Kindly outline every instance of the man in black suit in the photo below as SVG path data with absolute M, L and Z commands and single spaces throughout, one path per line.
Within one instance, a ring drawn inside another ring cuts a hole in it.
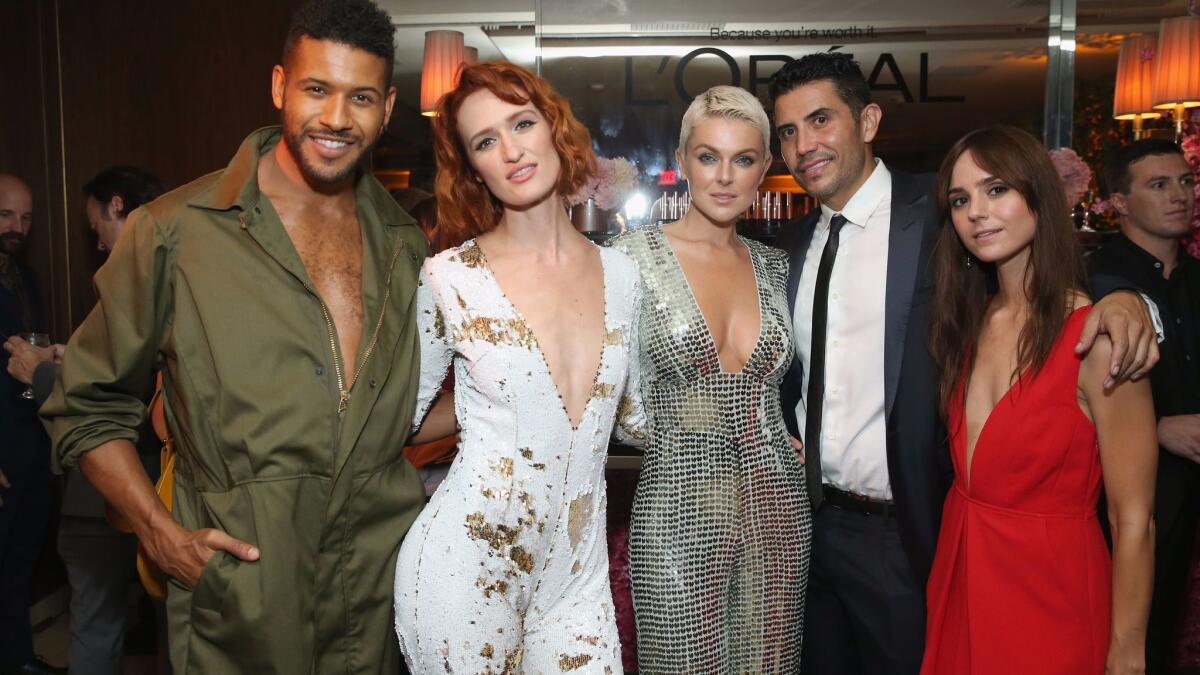
M 34 654 L 30 618 L 30 587 L 51 516 L 55 486 L 49 460 L 49 440 L 38 418 L 35 402 L 21 397 L 26 386 L 0 371 L 0 675 L 19 674 L 34 675 L 66 671 L 50 667 Z M 20 256 L 33 221 L 32 195 L 28 187 L 20 178 L 0 172 L 0 341 L 24 333 L 47 331 L 39 300 L 37 280 L 32 270 L 20 262 Z M 0 360 L 7 361 L 7 353 L 0 352 Z
M 1111 203 L 1120 220 L 1121 232 L 1088 259 L 1094 293 L 1100 295 L 1115 288 L 1132 287 L 1149 296 L 1160 309 L 1166 337 L 1161 346 L 1162 362 L 1150 373 L 1160 447 L 1154 507 L 1156 534 L 1154 587 L 1147 633 L 1147 673 L 1155 675 L 1167 673 L 1179 617 L 1186 600 L 1186 588 L 1200 502 L 1195 491 L 1200 482 L 1200 262 L 1190 257 L 1180 244 L 1180 239 L 1189 233 L 1194 212 L 1196 179 L 1177 144 L 1163 139 L 1144 139 L 1118 149 L 1103 171 Z
M 787 64 L 771 78 L 770 89 L 783 158 L 799 184 L 823 206 L 790 226 L 782 241 L 792 257 L 787 299 L 792 310 L 797 356 L 783 386 L 783 402 L 791 433 L 804 441 L 809 491 L 815 511 L 802 670 L 806 675 L 909 674 L 919 670 L 924 644 L 925 587 L 934 553 L 944 498 L 953 476 L 938 408 L 938 374 L 926 346 L 933 281 L 929 263 L 940 230 L 932 192 L 934 178 L 893 171 L 873 156 L 871 145 L 883 117 L 857 64 L 847 54 L 819 52 Z M 1099 327 L 1114 338 L 1114 363 L 1125 373 L 1138 373 L 1156 358 L 1150 321 L 1142 301 L 1131 293 L 1116 293 L 1096 308 L 1084 333 L 1089 346 Z

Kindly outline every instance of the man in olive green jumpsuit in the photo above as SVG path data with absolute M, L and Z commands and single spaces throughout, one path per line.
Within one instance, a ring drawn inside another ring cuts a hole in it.
M 167 600 L 172 662 L 178 675 L 198 673 L 394 673 L 399 666 L 392 626 L 392 581 L 395 557 L 402 537 L 423 503 L 422 483 L 401 454 L 413 413 L 419 362 L 412 299 L 427 245 L 420 231 L 361 164 L 386 126 L 396 92 L 391 85 L 392 27 L 388 16 L 366 0 L 310 2 L 297 11 L 271 90 L 284 125 L 251 133 L 226 169 L 190 183 L 133 212 L 108 262 L 94 278 L 100 301 L 70 341 L 56 388 L 42 410 L 60 467 L 79 466 L 110 503 L 130 519 L 145 551 L 171 576 Z M 142 422 L 155 371 L 163 372 L 168 424 L 177 450 L 173 514 L 162 508 L 131 445 Z

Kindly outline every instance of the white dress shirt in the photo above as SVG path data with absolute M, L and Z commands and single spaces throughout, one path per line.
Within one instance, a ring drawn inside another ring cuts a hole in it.
M 889 170 L 877 157 L 874 171 L 840 212 L 848 221 L 841 230 L 839 246 L 830 281 L 826 329 L 825 392 L 820 453 L 824 484 L 880 500 L 893 499 L 887 466 L 886 443 L 884 362 L 886 282 L 890 228 L 892 183 Z M 829 223 L 835 212 L 824 204 L 804 260 L 793 315 L 796 352 L 804 371 L 803 393 L 807 397 L 813 317 L 812 308 L 820 259 L 829 235 Z M 796 410 L 801 439 L 806 425 L 805 400 L 801 400 Z

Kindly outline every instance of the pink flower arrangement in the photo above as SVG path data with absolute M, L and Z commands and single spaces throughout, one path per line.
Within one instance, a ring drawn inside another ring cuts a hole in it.
M 1185 122 L 1185 132 L 1180 142 L 1185 156 L 1194 174 L 1200 176 L 1200 108 L 1190 114 L 1190 119 Z M 1192 225 L 1192 234 L 1183 241 L 1188 251 L 1194 258 L 1200 259 L 1200 208 L 1196 208 Z M 1198 205 L 1200 205 L 1200 181 L 1194 185 L 1194 189 Z
M 627 196 L 635 187 L 638 172 L 633 163 L 623 157 L 609 158 L 597 157 L 595 171 L 589 180 L 574 194 L 568 198 L 568 204 L 574 206 L 584 203 L 590 198 L 594 200 L 598 209 L 609 210 L 621 206 Z
M 1076 205 L 1089 188 L 1092 178 L 1092 171 L 1072 148 L 1057 148 L 1049 152 L 1052 161 L 1062 180 L 1066 194 L 1068 205 Z

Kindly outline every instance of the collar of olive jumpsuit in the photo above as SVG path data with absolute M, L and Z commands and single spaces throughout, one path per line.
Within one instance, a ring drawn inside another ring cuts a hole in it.
M 280 126 L 268 126 L 257 130 L 248 135 L 227 167 L 212 187 L 198 194 L 188 202 L 189 206 L 222 211 L 237 209 L 246 212 L 258 206 L 262 197 L 257 180 L 258 165 L 261 157 L 272 150 L 282 139 L 282 130 Z M 374 220 L 388 226 L 415 225 L 415 221 L 405 213 L 401 220 L 384 219 L 381 215 L 387 212 L 376 200 L 381 197 L 378 191 L 370 189 L 369 181 L 364 181 L 361 170 L 355 182 L 356 198 L 360 215 L 365 207 L 379 217 Z M 385 192 L 383 198 L 392 199 Z

